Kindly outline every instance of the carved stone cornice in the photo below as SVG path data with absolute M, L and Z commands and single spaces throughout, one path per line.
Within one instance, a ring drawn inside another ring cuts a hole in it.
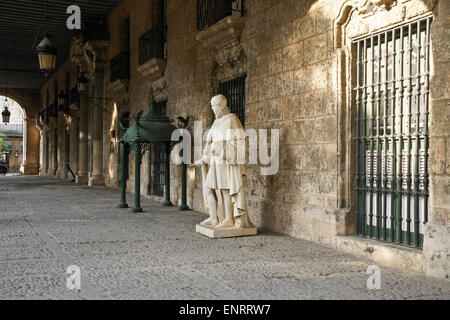
M 116 98 L 120 99 L 123 96 L 128 95 L 129 81 L 130 80 L 124 79 L 119 79 L 114 82 L 110 83 L 109 84 L 109 88 L 111 91 L 112 95 Z
M 167 82 L 166 80 L 162 80 L 154 82 L 153 81 L 152 87 L 153 93 L 156 100 L 162 100 L 167 99 L 168 95 L 167 91 L 168 87 Z
M 346 38 L 361 36 L 374 32 L 392 25 L 408 21 L 422 15 L 430 13 L 437 4 L 438 0 L 419 1 L 403 0 L 346 0 L 341 7 L 338 16 L 334 19 L 335 25 L 335 47 L 338 49 L 345 46 Z M 350 19 L 359 19 L 358 29 L 352 30 L 351 34 L 342 30 L 348 26 Z
M 156 81 L 164 77 L 165 72 L 167 64 L 167 60 L 165 59 L 157 58 L 153 58 L 147 62 L 137 68 L 137 70 L 142 76 L 147 78 L 150 82 Z
M 217 23 L 213 25 L 202 31 L 198 32 L 196 36 L 196 40 L 202 43 L 203 47 L 207 49 L 212 48 L 219 50 L 223 47 L 240 41 L 240 37 L 243 31 L 245 23 L 245 17 L 228 16 Z
M 246 56 L 243 46 L 239 43 L 230 47 L 219 50 L 214 50 L 214 55 L 217 63 L 220 68 L 233 68 L 240 63 L 245 62 Z
M 129 80 L 118 80 L 114 82 L 109 84 L 110 94 L 112 98 L 117 104 L 120 108 L 120 110 L 128 110 L 129 102 L 130 101 L 129 94 L 128 90 Z
M 202 46 L 207 49 L 216 62 L 212 72 L 213 86 L 218 84 L 215 82 L 246 72 L 246 54 L 240 40 L 245 24 L 245 17 L 228 16 L 217 23 L 198 33 L 197 32 L 196 40 L 202 43 Z

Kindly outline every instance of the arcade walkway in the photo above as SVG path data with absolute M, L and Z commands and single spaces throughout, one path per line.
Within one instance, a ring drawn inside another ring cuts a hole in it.
M 103 188 L 80 187 L 61 180 L 38 177 L 1 177 L 0 178 L 0 299 L 294 299 L 450 299 L 450 283 L 382 267 L 381 290 L 368 290 L 366 284 L 369 261 L 309 242 L 265 232 L 258 237 L 220 240 L 212 240 L 195 233 L 195 225 L 205 217 L 197 212 L 180 212 L 173 208 L 162 208 L 156 203 L 144 200 L 143 205 L 146 212 L 137 214 L 115 208 L 119 198 L 119 192 Z M 66 268 L 72 265 L 81 266 L 81 292 L 68 290 L 66 286 Z

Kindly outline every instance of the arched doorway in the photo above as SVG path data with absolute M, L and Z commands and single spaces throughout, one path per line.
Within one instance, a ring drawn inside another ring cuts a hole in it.
M 20 174 L 22 166 L 23 166 L 25 157 L 24 148 L 24 139 L 26 127 L 24 126 L 25 112 L 23 109 L 15 100 L 8 98 L 8 108 L 11 114 L 9 123 L 3 123 L 3 119 L 0 120 L 0 139 L 1 143 L 0 150 L 0 161 L 2 164 L 2 173 L 6 172 L 8 174 Z M 0 96 L 0 101 L 5 101 L 6 96 Z
M 25 175 L 35 175 L 39 174 L 39 161 L 40 139 L 40 133 L 36 125 L 36 116 L 40 108 L 40 101 L 39 92 L 28 89 L 24 89 L 8 88 L 8 100 L 17 102 L 23 113 L 23 159 L 20 172 Z M 5 96 L 6 92 L 5 88 L 0 87 L 0 96 Z

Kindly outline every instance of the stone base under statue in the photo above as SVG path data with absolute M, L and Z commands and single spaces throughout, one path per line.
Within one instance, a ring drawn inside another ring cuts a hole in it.
M 197 223 L 196 228 L 196 232 L 211 238 L 227 238 L 234 237 L 253 236 L 257 235 L 257 228 L 253 227 L 249 228 L 239 228 L 235 227 L 219 228 L 215 228 L 211 226 L 203 226 Z

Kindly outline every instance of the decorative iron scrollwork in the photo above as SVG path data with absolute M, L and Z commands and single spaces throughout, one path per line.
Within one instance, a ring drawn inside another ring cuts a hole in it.
M 424 189 L 425 191 L 425 183 L 430 171 L 430 163 L 429 150 L 428 152 L 422 149 L 419 154 L 419 189 L 423 191 Z
M 367 187 L 371 187 L 372 183 L 371 184 L 372 178 L 372 153 L 369 149 L 367 152 L 366 150 L 366 167 Z
M 387 153 L 386 158 L 386 169 L 385 167 L 387 178 L 387 183 L 386 187 L 388 188 L 392 188 L 393 176 L 393 154 L 391 150 L 390 149 Z
M 410 170 L 409 151 L 405 149 L 406 150 L 402 150 L 402 161 L 401 165 L 402 171 L 402 188 L 404 189 L 408 189 L 409 176 Z
M 373 152 L 373 157 L 372 166 L 373 166 L 372 170 L 373 174 L 372 173 L 373 182 L 373 186 L 375 189 L 378 185 L 377 179 L 378 177 L 378 152 L 379 151 L 375 150 Z

